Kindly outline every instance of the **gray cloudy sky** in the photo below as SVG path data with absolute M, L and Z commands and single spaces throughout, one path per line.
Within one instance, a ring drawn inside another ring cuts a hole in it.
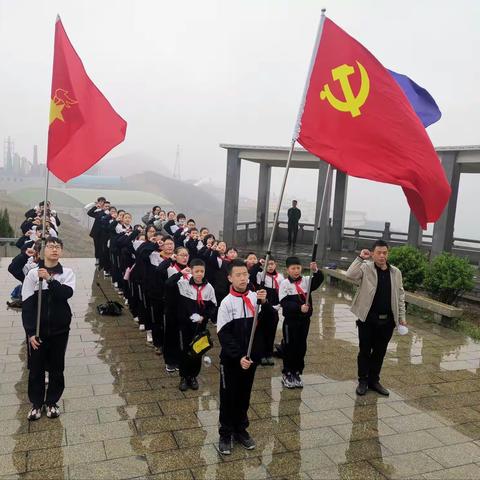
M 480 30 L 480 0 L 432 0 L 392 2 L 377 0 L 202 0 L 169 1 L 159 0 L 0 0 L 0 137 L 13 136 L 18 153 L 31 156 L 32 144 L 37 143 L 42 154 L 46 149 L 55 14 L 60 14 L 69 37 L 81 57 L 90 76 L 128 123 L 127 140 L 109 156 L 140 152 L 157 159 L 144 167 L 172 172 L 176 145 L 181 144 L 182 177 L 208 177 L 223 184 L 225 171 L 225 152 L 217 147 L 220 142 L 277 145 L 288 145 L 297 112 L 321 9 L 325 5 L 329 17 L 362 43 L 387 67 L 406 74 L 430 91 L 444 113 L 441 121 L 428 129 L 434 145 L 480 144 L 479 127 L 480 97 L 478 93 Z M 392 220 L 396 226 L 407 228 L 408 206 L 399 188 L 352 179 L 347 208 L 368 211 L 371 219 Z M 456 234 L 480 236 L 478 221 L 478 207 L 472 202 L 480 177 L 470 175 L 462 178 Z M 287 194 L 312 199 L 316 188 L 316 178 L 295 170 L 289 181 Z M 254 197 L 256 192 L 257 168 L 247 166 L 242 177 L 242 193 Z M 280 185 L 280 172 L 274 173 L 273 191 Z M 125 166 L 130 174 L 137 168 L 137 164 Z

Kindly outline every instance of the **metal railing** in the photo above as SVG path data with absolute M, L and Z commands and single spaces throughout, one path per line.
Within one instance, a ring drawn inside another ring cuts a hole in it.
M 386 222 L 383 230 L 358 227 L 344 227 L 342 238 L 352 243 L 351 247 L 356 247 L 357 242 L 367 241 L 381 239 L 396 244 L 406 244 L 408 240 L 408 232 L 390 231 L 390 223 Z M 472 239 L 461 237 L 453 237 L 453 248 L 461 250 L 477 252 L 480 251 L 480 239 Z M 256 233 L 258 232 L 259 222 L 254 221 L 237 222 L 237 231 L 246 231 L 246 243 L 254 242 L 258 240 Z M 299 223 L 299 228 L 298 237 L 301 241 L 304 232 L 313 232 L 315 228 L 314 223 Z M 431 247 L 433 236 L 430 234 L 422 234 L 422 246 L 429 248 Z M 279 229 L 286 230 L 288 227 L 288 221 L 277 221 Z M 273 228 L 273 219 L 267 222 L 268 229 Z M 328 225 L 331 233 L 331 218 Z

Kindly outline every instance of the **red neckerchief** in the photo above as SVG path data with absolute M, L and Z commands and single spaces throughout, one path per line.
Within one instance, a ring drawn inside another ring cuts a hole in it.
M 202 295 L 202 292 L 206 285 L 207 284 L 203 284 L 199 285 L 193 282 L 192 285 L 196 290 L 197 292 L 197 303 L 200 308 L 203 309 L 205 305 L 204 302 Z
M 294 284 L 296 289 L 297 293 L 303 302 L 306 302 L 306 295 L 305 291 L 301 288 L 302 277 L 297 278 L 299 279 L 293 281 Z
M 237 292 L 231 285 L 230 290 L 230 294 L 235 297 L 239 298 L 243 298 L 242 299 L 245 305 L 252 315 L 256 314 L 255 313 L 255 308 L 252 303 L 249 297 L 248 298 L 249 293 L 250 293 L 248 289 L 243 293 Z
M 276 271 L 273 275 L 273 273 L 268 273 L 267 271 L 267 275 L 272 278 L 272 282 L 274 286 L 274 287 L 278 292 L 279 288 L 279 284 L 277 278 L 278 278 L 278 274 Z
M 173 266 L 177 271 L 177 272 L 181 272 L 185 267 L 181 268 L 177 263 L 174 263 Z M 189 278 L 188 274 L 182 274 L 182 275 L 184 279 L 188 280 Z

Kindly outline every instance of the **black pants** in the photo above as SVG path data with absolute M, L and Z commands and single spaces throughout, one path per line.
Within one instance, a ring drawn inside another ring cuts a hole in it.
M 95 257 L 98 261 L 99 260 L 101 256 L 101 252 L 102 248 L 101 239 L 99 235 L 97 234 L 93 236 L 92 236 L 94 244 L 94 251 Z
M 256 365 L 252 364 L 249 369 L 243 370 L 239 361 L 234 363 L 226 362 L 220 364 L 220 410 L 219 419 L 220 425 L 219 432 L 220 436 L 225 436 L 237 433 L 242 433 L 249 427 L 248 412 L 251 392 L 254 380 Z
M 307 340 L 310 323 L 310 318 L 292 317 L 294 318 L 285 317 L 283 324 L 283 340 L 284 344 L 283 367 L 282 371 L 284 374 L 291 373 L 297 373 L 302 374 L 304 367 L 304 359 L 307 349 Z
M 163 300 L 155 299 L 151 298 L 148 303 L 150 304 L 150 309 L 152 324 L 151 322 L 151 327 L 153 342 L 154 346 L 159 348 L 163 346 L 164 340 L 164 304 Z
M 295 245 L 297 240 L 298 227 L 298 223 L 294 224 L 288 224 L 288 245 Z
M 393 334 L 395 323 L 392 317 L 382 320 L 370 315 L 365 322 L 357 320 L 358 333 L 359 337 L 359 351 L 357 359 L 358 367 L 358 379 L 363 382 L 374 383 L 378 382 L 380 378 L 380 373 L 388 344 Z
M 169 307 L 165 313 L 164 318 L 164 335 L 163 352 L 165 363 L 171 365 L 178 365 L 180 361 L 180 339 L 178 321 L 175 312 L 171 311 Z
M 69 333 L 67 332 L 52 337 L 42 338 L 42 342 L 39 348 L 35 351 L 29 344 L 29 363 L 28 394 L 30 402 L 36 407 L 40 407 L 44 405 L 51 406 L 59 402 L 65 386 L 63 371 L 64 373 L 65 354 L 67 346 Z M 49 373 L 49 380 L 47 392 L 45 392 L 45 372 L 47 369 Z
M 201 370 L 202 358 L 201 356 L 196 356 L 194 357 L 188 354 L 190 348 L 190 344 L 196 334 L 204 331 L 206 322 L 202 322 L 199 324 L 195 323 L 191 322 L 181 325 L 180 332 L 180 341 L 181 351 L 179 369 L 180 377 L 188 378 L 189 377 L 197 377 Z
M 262 346 L 262 350 L 265 357 L 273 357 L 273 352 L 274 342 L 276 334 L 279 318 L 278 311 L 274 310 L 267 315 L 264 315 L 261 322 L 259 322 L 259 332 L 263 337 L 264 341 Z

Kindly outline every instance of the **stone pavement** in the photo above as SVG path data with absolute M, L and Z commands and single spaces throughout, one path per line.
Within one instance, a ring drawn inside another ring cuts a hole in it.
M 480 380 L 477 375 L 480 358 L 480 345 L 459 333 L 410 317 L 411 333 L 405 337 L 394 336 L 384 365 L 383 382 L 392 392 L 390 398 L 381 398 L 370 392 L 360 400 L 354 394 L 357 344 L 354 320 L 348 309 L 349 296 L 329 287 L 316 294 L 315 315 L 311 324 L 304 390 L 283 390 L 280 383 L 280 365 L 258 369 L 252 398 L 250 431 L 257 441 L 257 450 L 247 452 L 237 445 L 231 457 L 222 458 L 216 451 L 218 406 L 218 345 L 211 353 L 213 364 L 202 369 L 199 391 L 182 393 L 177 389 L 179 376 L 167 376 L 162 362 L 146 344 L 128 313 L 116 318 L 97 316 L 95 306 L 104 301 L 96 285 L 95 268 L 91 259 L 64 259 L 77 272 L 77 290 L 71 302 L 74 314 L 66 362 L 66 389 L 61 404 L 62 416 L 53 420 L 45 418 L 31 424 L 25 419 L 29 406 L 26 393 L 25 345 L 20 313 L 6 309 L 4 302 L 15 282 L 6 270 L 8 260 L 2 259 L 0 265 L 0 285 L 2 296 L 0 313 L 0 478 L 39 478 L 101 479 L 124 478 L 188 479 L 296 478 L 307 479 L 480 479 Z M 100 280 L 112 296 L 110 282 Z

